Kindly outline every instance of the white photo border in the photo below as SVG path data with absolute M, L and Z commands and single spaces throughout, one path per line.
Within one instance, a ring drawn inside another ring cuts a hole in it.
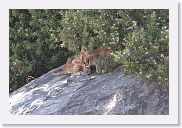
M 178 5 L 177 1 L 173 0 L 169 1 L 163 0 L 141 0 L 136 2 L 136 0 L 128 0 L 124 1 L 120 0 L 52 0 L 32 0 L 28 1 L 24 0 L 8 0 L 0 2 L 0 35 L 0 56 L 1 78 L 0 76 L 1 84 L 0 95 L 1 107 L 0 111 L 1 115 L 0 120 L 3 124 L 178 124 Z M 169 115 L 11 115 L 9 112 L 9 9 L 169 9 Z

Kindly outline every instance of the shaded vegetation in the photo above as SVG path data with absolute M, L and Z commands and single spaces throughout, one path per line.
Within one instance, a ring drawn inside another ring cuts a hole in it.
M 149 80 L 154 80 L 160 84 L 167 86 L 169 78 L 168 74 L 169 70 L 169 53 L 168 49 L 169 39 L 169 10 L 9 10 L 10 18 L 9 24 L 10 28 L 10 42 L 9 46 L 10 58 L 10 92 L 11 92 L 54 68 L 64 64 L 67 58 L 75 53 L 79 52 L 81 47 L 85 47 L 91 50 L 97 47 L 111 47 L 113 50 L 114 63 L 123 64 L 125 73 L 129 74 L 134 73 Z

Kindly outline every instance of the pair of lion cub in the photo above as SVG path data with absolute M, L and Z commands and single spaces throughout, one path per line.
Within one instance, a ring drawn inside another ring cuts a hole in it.
M 84 48 L 82 48 L 79 55 L 77 56 L 73 56 L 69 58 L 68 59 L 65 65 L 64 64 L 64 69 L 63 71 L 53 72 L 54 77 L 55 76 L 59 76 L 67 74 L 78 75 L 82 75 L 91 74 L 91 66 L 95 66 L 96 68 L 96 72 L 97 70 L 97 69 L 96 65 L 98 60 L 101 55 L 105 55 L 103 56 L 106 57 L 106 58 L 110 56 L 110 53 L 113 51 L 109 48 L 98 48 L 94 50 L 90 51 L 89 51 Z

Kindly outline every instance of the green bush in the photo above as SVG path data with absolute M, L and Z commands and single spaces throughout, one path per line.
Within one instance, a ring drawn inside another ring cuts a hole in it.
M 93 48 L 102 46 L 106 47 L 110 47 L 115 46 L 112 48 L 120 50 L 123 49 L 122 38 L 125 36 L 122 34 L 126 33 L 127 26 L 128 26 L 133 23 L 132 22 L 129 17 L 127 17 L 124 13 L 123 15 L 123 11 L 117 10 L 69 10 L 62 12 L 63 18 L 61 22 L 63 29 L 61 32 L 61 38 L 63 42 L 64 47 L 66 47 L 71 50 L 78 52 L 82 46 L 83 47 L 90 49 L 94 49 Z M 122 18 L 126 21 L 127 22 L 123 22 Z
M 65 64 L 66 59 L 74 53 L 65 48 L 61 47 L 62 42 L 59 36 L 61 29 L 62 29 L 60 23 L 62 18 L 59 10 L 10 10 L 10 20 L 9 24 L 10 28 L 10 38 L 9 36 L 10 43 L 9 47 L 10 55 L 10 86 L 9 91 L 11 92 L 27 83 L 31 80 L 40 76 L 47 72 L 53 68 Z
M 79 51 L 81 46 L 83 46 L 89 49 L 92 49 L 96 47 L 111 47 L 113 50 L 113 54 L 115 62 L 119 64 L 123 64 L 125 73 L 129 74 L 134 73 L 138 75 L 155 81 L 159 83 L 159 84 L 168 85 L 168 79 L 169 62 L 168 49 L 169 35 L 168 31 L 169 27 L 169 10 L 68 10 L 62 13 L 64 19 L 61 23 L 64 29 L 61 32 L 61 37 L 64 46 L 71 50 Z M 102 61 L 97 65 L 102 69 L 103 68 Z
M 97 73 L 102 73 L 111 72 L 114 68 L 116 65 L 115 60 L 114 62 L 114 57 L 113 56 L 105 57 L 106 56 L 101 54 L 98 59 L 96 66 Z
M 136 23 L 132 32 L 128 34 L 126 38 L 123 39 L 126 41 L 125 48 L 123 51 L 122 55 L 125 73 L 132 73 L 134 72 L 140 76 L 144 76 L 145 78 L 154 80 L 160 84 L 167 85 L 169 80 L 168 76 L 169 72 L 169 56 L 168 45 L 169 39 L 168 14 L 169 13 L 164 10 L 147 10 L 149 11 L 144 11 L 142 12 L 146 15 L 138 15 L 138 16 L 142 25 L 137 25 L 137 23 Z M 165 13 L 166 18 L 164 17 L 160 17 L 161 12 Z M 137 10 L 135 13 L 138 14 L 140 11 Z M 138 22 L 137 20 L 134 22 Z
M 137 10 L 110 10 L 80 10 L 10 10 L 10 52 L 10 92 L 20 87 L 29 81 L 29 78 L 36 78 L 40 76 L 53 68 L 61 65 L 65 63 L 66 59 L 74 53 L 78 53 L 82 46 L 91 50 L 97 47 L 111 47 L 113 50 L 114 63 L 123 64 L 124 70 L 127 74 L 135 73 L 136 74 L 155 81 L 163 85 L 168 85 L 169 75 L 168 77 L 169 65 L 169 53 L 168 49 L 169 35 L 169 10 L 141 10 L 143 9 Z

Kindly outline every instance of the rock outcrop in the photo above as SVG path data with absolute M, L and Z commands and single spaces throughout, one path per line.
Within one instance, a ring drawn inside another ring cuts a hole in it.
M 146 84 L 143 80 L 139 80 L 133 75 L 126 75 L 120 71 L 121 67 L 122 66 L 118 66 L 113 72 L 109 73 L 100 74 L 96 74 L 81 76 L 72 76 L 66 75 L 57 77 L 53 76 L 51 71 L 40 77 L 36 79 L 24 86 L 10 94 L 10 107 L 9 109 L 12 114 L 22 115 L 26 114 L 35 115 L 100 115 L 104 114 L 113 115 L 153 115 L 164 115 L 169 114 L 169 94 L 168 90 L 161 87 L 154 82 Z M 63 66 L 62 66 L 54 70 L 63 69 Z

